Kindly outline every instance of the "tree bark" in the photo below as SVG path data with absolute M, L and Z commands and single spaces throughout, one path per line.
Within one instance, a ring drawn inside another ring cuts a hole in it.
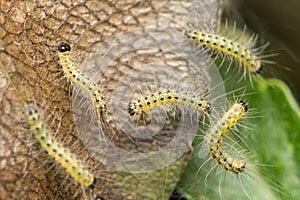
M 130 0 L 120 1 L 83 1 L 79 0 L 69 1 L 7 1 L 1 0 L 0 5 L 0 63 L 2 67 L 0 74 L 0 199 L 75 199 L 94 198 L 97 194 L 105 199 L 168 199 L 176 185 L 192 151 L 191 141 L 184 141 L 190 146 L 190 151 L 185 152 L 179 159 L 167 166 L 152 172 L 137 173 L 123 172 L 102 164 L 87 151 L 78 136 L 71 109 L 70 92 L 72 88 L 69 82 L 62 78 L 63 74 L 58 72 L 60 68 L 57 53 L 57 46 L 62 41 L 69 43 L 72 47 L 74 61 L 80 64 L 86 60 L 89 54 L 105 41 L 125 31 L 133 31 L 138 28 L 145 29 L 145 27 L 160 28 L 177 31 L 182 31 L 183 27 L 181 22 L 197 23 L 196 17 L 190 13 L 196 12 L 202 22 L 212 27 L 216 24 L 219 5 L 216 0 L 194 1 L 153 0 L 145 1 Z M 25 99 L 26 104 L 35 103 L 43 112 L 47 128 L 55 138 L 67 147 L 91 169 L 97 173 L 97 183 L 93 190 L 83 190 L 77 185 L 72 183 L 72 178 L 60 167 L 52 165 L 56 162 L 43 152 L 30 131 L 23 112 L 24 108 L 21 98 Z M 114 73 L 105 76 L 104 83 L 100 81 L 99 85 L 110 89 L 126 72 L 135 68 L 137 64 L 131 64 L 137 56 L 133 55 L 129 59 L 126 66 L 118 59 L 114 64 Z M 135 147 L 127 146 L 130 140 L 123 137 L 114 129 L 108 133 L 118 136 L 114 142 L 124 149 L 131 150 Z M 155 145 L 153 140 L 148 141 L 136 141 L 136 147 L 146 143 L 150 144 L 149 150 Z M 153 59 L 157 56 L 142 55 L 142 63 L 148 62 L 146 58 Z M 158 55 L 164 64 L 168 62 L 164 52 Z M 209 83 L 209 78 L 204 75 L 204 82 Z M 172 138 L 172 134 L 167 134 L 167 142 Z M 6 72 L 10 79 L 5 76 Z M 162 138 L 158 137 L 157 142 Z

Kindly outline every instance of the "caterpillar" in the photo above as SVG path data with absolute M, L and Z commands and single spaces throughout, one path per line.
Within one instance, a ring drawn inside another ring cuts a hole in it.
M 149 110 L 158 105 L 162 105 L 170 103 L 174 103 L 183 104 L 193 107 L 202 112 L 209 114 L 211 113 L 211 107 L 210 103 L 201 98 L 199 98 L 195 96 L 191 96 L 187 93 L 183 93 L 178 90 L 162 90 L 164 91 L 160 91 L 150 94 L 152 95 L 146 96 L 143 99 L 133 100 L 130 101 L 128 107 L 128 112 L 131 116 L 145 112 Z
M 190 40 L 195 43 L 211 50 L 215 53 L 221 53 L 226 56 L 229 56 L 233 58 L 239 63 L 243 65 L 250 73 L 257 74 L 261 71 L 263 67 L 262 62 L 259 55 L 258 56 L 257 50 L 253 50 L 237 42 L 221 36 L 209 33 L 195 29 L 185 31 L 185 36 Z
M 70 55 L 71 48 L 69 44 L 63 42 L 59 44 L 58 49 L 59 53 L 58 54 L 60 64 L 62 67 L 64 72 L 71 82 L 77 85 L 89 94 L 93 101 L 94 107 L 95 105 L 96 110 L 99 114 L 103 114 L 106 110 L 106 104 L 105 99 L 100 90 L 96 85 L 96 84 L 91 81 L 89 77 L 86 76 L 86 75 L 79 71 L 78 66 L 72 61 L 71 54 Z
M 83 186 L 91 189 L 95 186 L 96 180 L 94 177 L 80 162 L 68 149 L 64 147 L 53 138 L 47 131 L 43 122 L 40 114 L 36 106 L 30 105 L 25 107 L 25 114 L 31 130 L 43 149 L 61 165 L 65 168 L 68 173 L 74 178 L 76 182 Z
M 224 114 L 222 118 L 218 120 L 216 124 L 209 130 L 207 135 L 205 136 L 206 146 L 212 158 L 218 162 L 223 168 L 227 170 L 237 174 L 243 172 L 245 169 L 246 162 L 243 156 L 240 160 L 233 159 L 229 154 L 227 154 L 224 150 L 222 146 L 222 138 L 244 115 L 247 112 L 248 108 L 247 104 L 243 101 L 240 101 L 233 104 L 229 110 Z

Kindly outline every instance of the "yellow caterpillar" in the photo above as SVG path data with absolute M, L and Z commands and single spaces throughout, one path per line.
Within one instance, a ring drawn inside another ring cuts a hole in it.
M 149 110 L 158 105 L 162 105 L 166 104 L 171 103 L 183 104 L 194 108 L 202 112 L 209 114 L 211 113 L 211 104 L 201 98 L 194 96 L 192 96 L 187 93 L 183 93 L 177 90 L 165 90 L 163 91 L 155 92 L 150 95 L 138 100 L 131 100 L 129 103 L 128 108 L 128 112 L 131 116 L 145 112 Z
M 71 48 L 69 44 L 64 43 L 60 43 L 58 47 L 58 49 L 59 53 L 58 53 L 60 65 L 61 65 L 65 74 L 69 79 L 71 82 L 77 85 L 81 88 L 87 92 L 92 99 L 97 112 L 101 114 L 105 112 L 106 110 L 106 104 L 105 99 L 102 94 L 100 90 L 86 75 L 79 71 L 78 66 L 73 62 L 70 54 Z
M 205 48 L 208 48 L 216 53 L 221 53 L 226 56 L 227 55 L 234 58 L 237 62 L 243 65 L 249 72 L 254 73 L 259 73 L 262 69 L 263 66 L 260 58 L 255 51 L 253 51 L 245 46 L 242 45 L 237 42 L 234 41 L 221 36 L 208 33 L 195 29 L 191 30 L 187 30 L 185 34 L 188 39 L 199 45 L 200 45 Z
M 248 107 L 245 102 L 241 101 L 233 104 L 229 110 L 224 114 L 222 118 L 218 120 L 216 124 L 209 130 L 207 135 L 205 136 L 206 146 L 210 153 L 211 157 L 215 160 L 225 169 L 233 172 L 237 174 L 244 171 L 246 163 L 245 159 L 243 157 L 239 160 L 234 159 L 228 154 L 224 150 L 222 146 L 222 138 L 232 127 L 236 125 L 238 121 L 242 118 L 247 111 Z
M 74 154 L 73 154 L 67 149 L 60 144 L 48 133 L 42 120 L 40 114 L 38 110 L 35 106 L 26 106 L 25 113 L 31 130 L 43 149 L 61 165 L 65 168 L 68 173 L 74 178 L 76 182 L 85 187 L 92 188 L 95 186 L 95 182 L 96 180 L 92 174 L 87 170 L 85 168 L 76 158 Z

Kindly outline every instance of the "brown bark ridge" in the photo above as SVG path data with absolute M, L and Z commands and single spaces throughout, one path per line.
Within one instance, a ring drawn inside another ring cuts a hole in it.
M 93 199 L 98 195 L 105 199 L 168 199 L 176 185 L 192 151 L 191 140 L 188 136 L 182 143 L 188 148 L 178 159 L 168 165 L 152 171 L 136 173 L 124 170 L 119 170 L 104 164 L 86 149 L 84 141 L 79 139 L 77 127 L 74 122 L 74 113 L 72 109 L 70 93 L 72 86 L 59 71 L 60 67 L 58 63 L 57 46 L 62 41 L 69 43 L 72 47 L 72 53 L 74 60 L 78 63 L 91 63 L 90 59 L 94 59 L 99 55 L 113 60 L 109 67 L 93 67 L 93 70 L 100 71 L 102 78 L 97 82 L 101 88 L 112 88 L 116 87 L 119 80 L 129 71 L 135 70 L 137 74 L 141 72 L 140 66 L 155 60 L 162 65 L 179 67 L 178 76 L 186 73 L 187 78 L 193 79 L 194 71 L 189 71 L 187 62 L 178 59 L 163 51 L 159 45 L 150 55 L 145 51 L 139 51 L 132 44 L 131 51 L 121 55 L 114 59 L 106 53 L 92 52 L 104 50 L 110 47 L 110 39 L 124 32 L 130 32 L 139 29 L 145 38 L 150 34 L 145 27 L 168 30 L 166 32 L 182 31 L 183 27 L 180 22 L 195 22 L 194 16 L 213 27 L 216 23 L 219 4 L 216 0 L 195 1 L 157 0 L 141 1 L 135 0 L 113 1 L 99 1 L 95 0 L 85 1 L 78 0 L 68 1 L 8 1 L 0 0 L 0 63 L 2 67 L 0 74 L 0 199 Z M 83 189 L 73 181 L 71 177 L 44 152 L 37 143 L 30 131 L 23 112 L 24 108 L 21 98 L 25 100 L 26 104 L 34 103 L 42 110 L 47 128 L 52 135 L 80 159 L 95 176 L 97 181 L 94 189 Z M 134 152 L 147 152 L 158 149 L 172 141 L 174 127 L 164 127 L 159 134 L 151 139 L 133 139 L 117 129 L 116 124 L 108 118 L 102 119 L 104 132 L 119 148 Z M 205 69 L 201 68 L 202 80 L 198 80 L 194 87 L 202 87 L 205 92 L 209 79 L 205 73 Z M 157 43 L 161 42 L 159 35 L 151 40 Z M 106 162 L 118 162 L 117 156 L 110 161 L 108 156 Z M 111 100 L 111 94 L 108 89 L 106 94 Z M 106 156 L 101 154 L 109 151 L 100 151 L 100 156 Z M 141 73 L 140 80 L 146 75 Z M 119 45 L 125 45 L 118 39 Z M 9 74 L 9 80 L 4 74 Z M 83 64 L 80 69 L 87 67 Z M 108 52 L 113 54 L 114 49 Z M 176 121 L 171 123 L 176 126 Z M 92 148 L 96 148 L 93 142 Z

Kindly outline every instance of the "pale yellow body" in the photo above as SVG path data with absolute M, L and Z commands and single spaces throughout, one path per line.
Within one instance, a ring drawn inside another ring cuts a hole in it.
M 237 62 L 242 64 L 248 70 L 252 73 L 256 73 L 260 71 L 262 65 L 261 61 L 250 49 L 245 47 L 237 42 L 228 39 L 224 37 L 207 33 L 203 32 L 200 31 L 195 29 L 196 30 L 191 30 L 186 33 L 187 37 L 192 41 L 204 47 L 207 47 L 217 52 L 219 52 L 232 57 L 236 59 Z
M 27 106 L 25 113 L 31 130 L 34 134 L 36 139 L 37 139 L 41 146 L 49 155 L 55 159 L 55 161 L 65 168 L 68 173 L 74 178 L 76 182 L 85 187 L 89 187 L 93 185 L 94 180 L 94 176 L 87 170 L 85 168 L 69 150 L 57 142 L 47 131 L 44 124 L 41 119 L 40 113 L 39 113 L 37 108 L 33 106 Z
M 164 90 L 166 91 L 162 91 L 156 92 L 139 100 L 132 100 L 129 104 L 129 111 L 132 115 L 136 114 L 140 114 L 141 112 L 145 112 L 159 105 L 163 105 L 171 103 L 186 105 L 196 109 L 207 114 L 211 113 L 211 108 L 210 103 L 198 97 L 192 96 L 186 93 L 180 92 L 181 91 L 168 90 Z
M 216 124 L 209 130 L 208 134 L 205 139 L 207 148 L 209 151 L 211 156 L 224 168 L 235 173 L 239 173 L 244 171 L 246 163 L 245 159 L 243 157 L 239 160 L 233 158 L 228 154 L 224 150 L 222 146 L 222 138 L 232 127 L 236 125 L 239 120 L 244 116 L 247 110 L 247 105 L 243 102 L 238 102 L 233 104 L 229 110 L 224 114 L 222 118 L 218 120 Z
M 100 90 L 96 85 L 96 84 L 91 81 L 86 75 L 79 71 L 77 65 L 73 62 L 71 58 L 70 51 L 65 51 L 67 52 L 58 52 L 59 60 L 60 64 L 62 67 L 65 74 L 69 79 L 70 81 L 81 88 L 88 93 L 88 95 L 92 98 L 93 102 L 94 105 L 98 113 L 102 113 L 106 111 L 106 104 L 105 99 L 102 94 Z

